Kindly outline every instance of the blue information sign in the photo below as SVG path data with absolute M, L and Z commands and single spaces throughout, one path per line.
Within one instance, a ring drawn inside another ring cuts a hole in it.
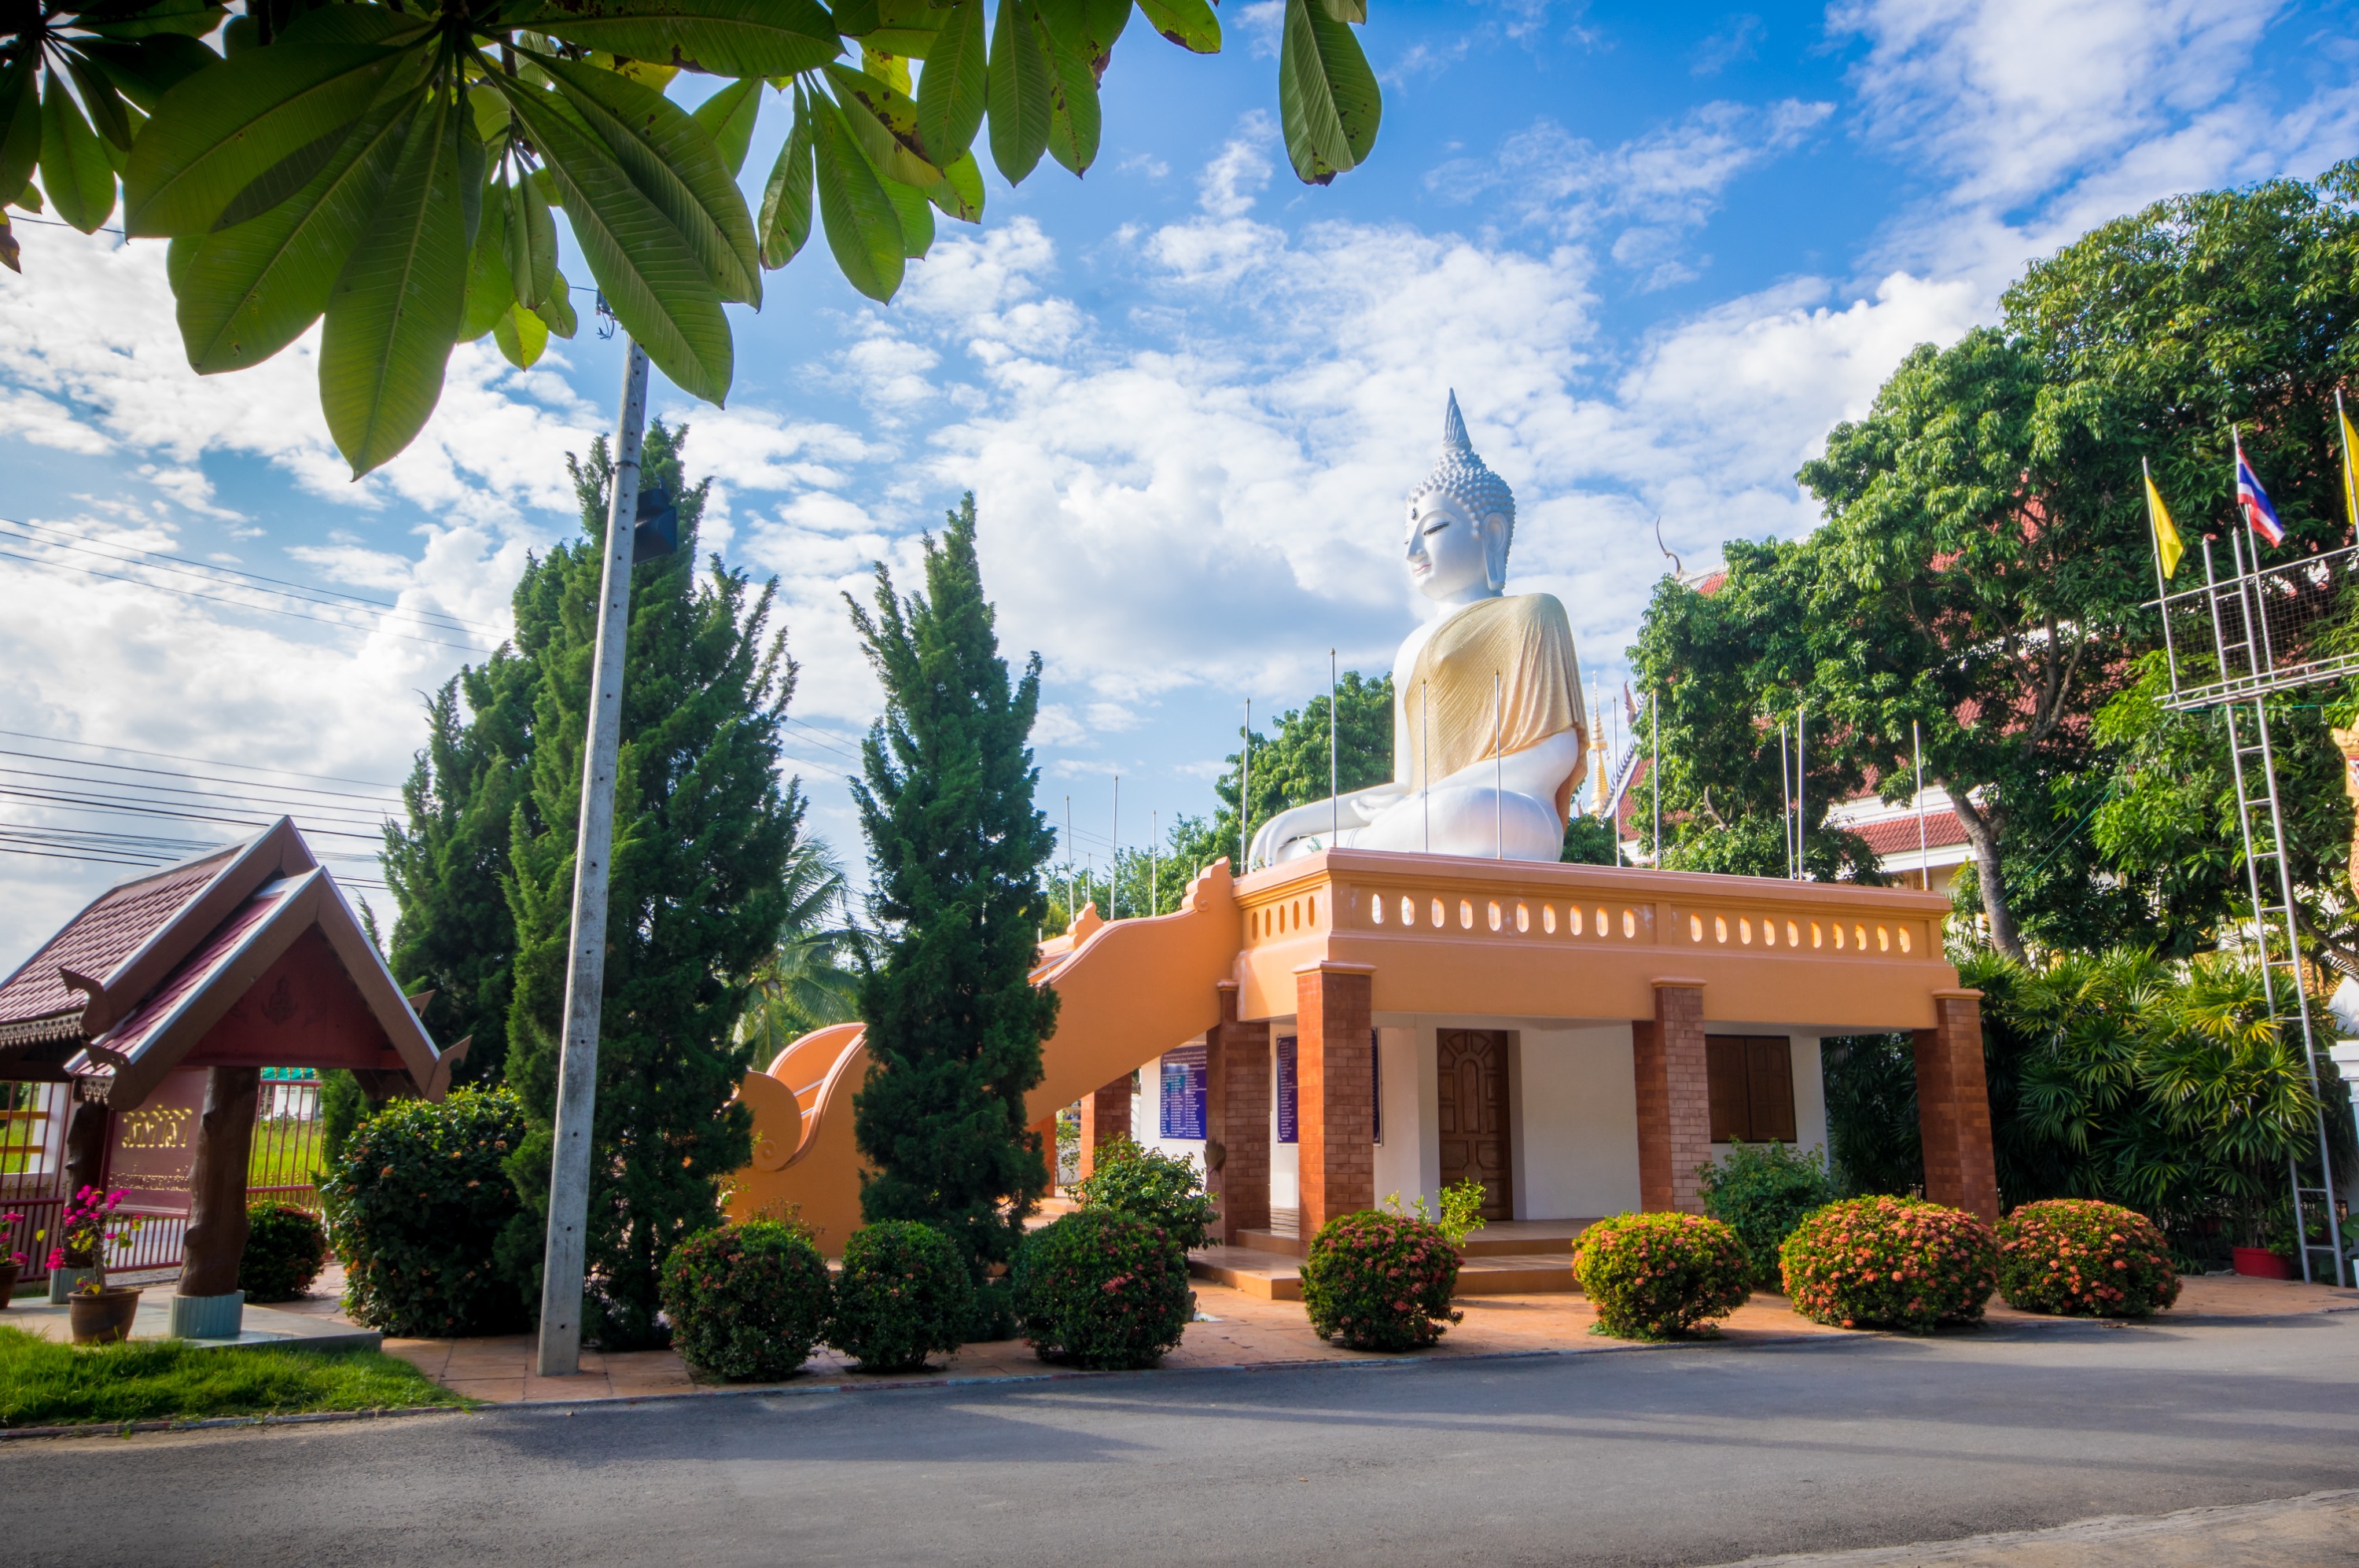
M 1284 1144 L 1299 1143 L 1299 1111 L 1297 1036 L 1277 1037 L 1275 1042 L 1277 1067 L 1277 1142 Z
M 1161 1059 L 1160 1137 L 1169 1139 L 1201 1140 L 1205 1138 L 1208 1052 L 1205 1044 L 1193 1044 L 1166 1053 Z

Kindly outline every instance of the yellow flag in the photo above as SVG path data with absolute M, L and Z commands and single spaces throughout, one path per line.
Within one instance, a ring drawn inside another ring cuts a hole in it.
M 2145 476 L 2145 486 L 2156 546 L 2165 578 L 2172 577 L 2184 553 L 2184 547 L 2161 495 L 2153 482 L 2149 472 Z
M 2343 476 L 2347 515 L 2355 536 L 2359 536 L 2359 470 L 2354 470 L 2354 442 L 2359 442 L 2359 432 L 2355 432 L 2350 418 L 2342 407 L 2342 401 L 2338 394 L 2337 409 L 2343 441 Z

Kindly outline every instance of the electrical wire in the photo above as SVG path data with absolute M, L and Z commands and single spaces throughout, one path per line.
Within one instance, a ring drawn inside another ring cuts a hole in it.
M 157 759 L 199 763 L 206 766 L 335 783 L 347 783 L 397 791 L 400 785 L 378 780 L 333 776 L 203 757 L 55 737 L 36 733 L 0 729 L 0 736 L 117 753 Z

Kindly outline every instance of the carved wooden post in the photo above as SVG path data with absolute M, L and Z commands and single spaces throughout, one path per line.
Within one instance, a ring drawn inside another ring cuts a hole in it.
M 236 1283 L 249 1227 L 246 1207 L 247 1176 L 258 1094 L 258 1067 L 211 1067 L 190 1180 L 190 1218 L 185 1239 L 183 1271 L 171 1308 L 171 1328 L 176 1337 L 228 1338 L 237 1334 L 243 1299 Z
M 108 1107 L 102 1102 L 77 1100 L 71 1109 L 65 1154 L 68 1194 L 79 1193 L 82 1189 L 102 1187 L 109 1122 Z M 78 1097 L 80 1084 L 72 1085 Z

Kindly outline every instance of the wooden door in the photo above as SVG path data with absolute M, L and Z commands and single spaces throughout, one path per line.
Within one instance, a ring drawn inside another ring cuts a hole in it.
M 1443 1029 L 1438 1035 L 1438 1107 L 1440 1181 L 1447 1186 L 1470 1178 L 1483 1181 L 1486 1195 L 1481 1212 L 1484 1219 L 1507 1220 L 1514 1218 L 1508 1097 L 1507 1036 L 1502 1031 Z

